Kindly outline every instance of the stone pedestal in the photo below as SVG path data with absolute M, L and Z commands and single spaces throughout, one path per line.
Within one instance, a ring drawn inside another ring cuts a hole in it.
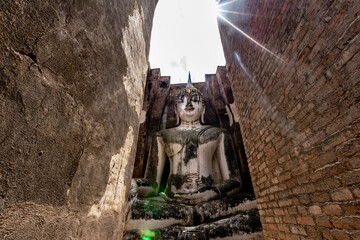
M 183 231 L 190 231 L 199 230 L 205 232 L 208 239 L 262 239 L 261 227 L 259 215 L 256 206 L 256 201 L 254 195 L 244 194 L 237 194 L 233 196 L 204 203 L 195 206 L 172 203 L 167 203 L 161 198 L 137 199 L 133 202 L 130 210 L 125 228 L 124 240 L 142 239 L 144 237 L 150 237 L 147 239 L 178 239 Z

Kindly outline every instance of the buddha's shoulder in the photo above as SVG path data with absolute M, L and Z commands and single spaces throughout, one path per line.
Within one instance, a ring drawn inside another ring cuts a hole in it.
M 202 131 L 200 136 L 200 140 L 201 142 L 206 141 L 213 140 L 217 139 L 220 135 L 224 134 L 228 134 L 228 132 L 227 130 L 222 128 L 216 127 L 209 125 L 205 125 Z
M 160 137 L 166 142 L 172 142 L 177 141 L 177 138 L 179 138 L 180 132 L 177 128 L 170 128 L 168 129 L 164 129 L 157 132 L 156 133 L 156 137 Z
M 209 125 L 204 125 L 200 127 L 192 130 L 186 129 L 176 128 L 178 127 L 166 129 L 157 132 L 157 136 L 162 138 L 165 142 L 182 142 L 189 137 L 198 139 L 200 143 L 204 143 L 217 140 L 221 134 L 229 135 L 228 134 L 227 130 L 222 128 L 216 127 Z
M 178 130 L 175 126 L 175 128 L 164 129 L 157 132 L 156 131 L 156 136 L 160 136 L 162 137 L 170 135 L 173 135 L 179 132 L 179 128 Z
M 184 129 L 177 127 L 165 129 L 161 130 L 157 132 L 157 136 L 171 135 L 174 134 L 185 132 L 201 132 L 201 133 L 205 132 L 222 133 L 228 131 L 225 129 L 209 125 L 203 125 L 199 127 L 194 129 Z
M 203 126 L 203 130 L 204 132 L 213 133 L 226 133 L 227 131 L 227 130 L 223 128 L 217 127 L 210 125 L 203 125 L 202 128 Z

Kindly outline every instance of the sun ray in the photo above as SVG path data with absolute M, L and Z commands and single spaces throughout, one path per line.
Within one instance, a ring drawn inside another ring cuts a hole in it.
M 259 16 L 255 14 L 251 14 L 240 12 L 232 11 L 220 9 L 217 11 L 220 12 L 235 14 L 249 16 Z
M 234 2 L 238 1 L 240 0 L 233 0 L 222 4 L 218 4 L 218 8 L 225 6 Z
M 260 43 L 243 31 L 220 14 L 218 14 L 218 18 L 219 17 L 235 29 L 243 35 L 254 43 L 262 49 L 273 56 L 277 59 L 283 62 L 283 60 L 275 54 L 269 50 Z

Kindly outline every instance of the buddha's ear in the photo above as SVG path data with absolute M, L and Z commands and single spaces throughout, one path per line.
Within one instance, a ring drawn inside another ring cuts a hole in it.
M 201 114 L 201 119 L 200 120 L 202 124 L 205 124 L 204 120 L 205 110 L 205 105 L 203 105 L 203 110 Z
M 177 105 L 175 105 L 175 109 L 176 121 L 176 125 L 179 125 L 180 124 L 180 120 L 177 109 Z

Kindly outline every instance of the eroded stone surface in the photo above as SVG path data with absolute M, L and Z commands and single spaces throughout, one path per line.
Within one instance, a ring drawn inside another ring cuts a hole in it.
M 126 188 L 131 177 L 139 120 L 139 107 L 137 101 L 141 102 L 147 68 L 147 58 L 152 21 L 156 0 L 82 1 L 3 1 L 0 5 L 0 174 L 0 238 L 15 239 L 121 239 L 123 215 L 121 203 L 126 197 Z

